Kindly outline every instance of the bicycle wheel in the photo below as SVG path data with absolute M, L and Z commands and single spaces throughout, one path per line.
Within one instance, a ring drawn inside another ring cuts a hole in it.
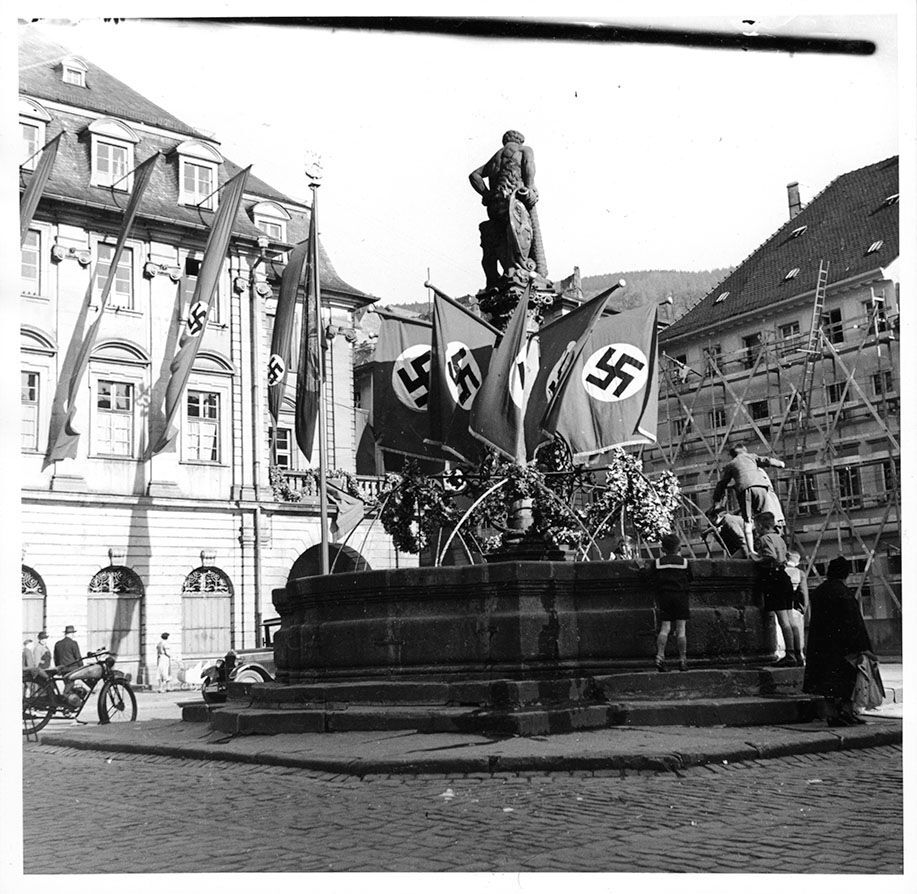
M 98 707 L 99 721 L 103 724 L 114 722 L 125 722 L 137 720 L 137 704 L 135 695 L 129 684 L 121 680 L 110 680 L 104 684 L 99 696 Z
M 36 733 L 46 726 L 54 714 L 54 686 L 49 681 L 43 684 L 30 681 L 23 681 L 23 735 L 30 735 Z

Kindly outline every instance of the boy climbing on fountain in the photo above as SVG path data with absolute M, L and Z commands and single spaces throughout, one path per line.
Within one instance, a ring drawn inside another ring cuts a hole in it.
M 661 538 L 662 554 L 655 560 L 654 571 L 657 611 L 661 622 L 657 640 L 656 669 L 661 672 L 666 672 L 665 650 L 672 623 L 675 623 L 675 635 L 679 658 L 679 671 L 687 671 L 687 657 L 686 623 L 689 617 L 689 587 L 691 575 L 688 559 L 680 554 L 680 538 L 674 534 L 666 534 Z

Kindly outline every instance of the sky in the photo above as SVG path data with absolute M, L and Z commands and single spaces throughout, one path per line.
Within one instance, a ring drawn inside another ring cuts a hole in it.
M 879 44 L 873 57 L 708 50 L 682 47 L 523 41 L 345 31 L 315 28 L 128 19 L 115 24 L 87 18 L 31 26 L 89 59 L 191 125 L 214 133 L 224 154 L 295 199 L 308 196 L 303 170 L 308 152 L 320 155 L 325 173 L 319 196 L 319 231 L 338 273 L 349 283 L 386 301 L 424 300 L 427 269 L 440 289 L 457 296 L 482 288 L 478 225 L 485 213 L 466 176 L 498 150 L 504 130 L 520 129 L 535 152 L 540 218 L 550 277 L 561 280 L 578 266 L 583 275 L 647 269 L 698 270 L 736 265 L 787 219 L 786 183 L 797 180 L 806 203 L 838 175 L 898 153 L 896 38 L 893 15 L 773 17 L 757 24 L 763 30 L 867 38 Z M 737 19 L 681 18 L 688 27 L 745 28 Z

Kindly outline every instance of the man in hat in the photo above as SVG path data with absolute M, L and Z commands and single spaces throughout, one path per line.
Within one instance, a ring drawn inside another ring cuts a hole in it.
M 40 631 L 37 637 L 37 642 L 33 648 L 33 653 L 34 665 L 43 670 L 48 668 L 51 664 L 51 652 L 47 643 L 48 635 L 46 631 Z
M 33 641 L 30 637 L 24 639 L 22 655 L 23 668 L 30 668 L 35 666 L 34 661 L 32 645 Z
M 77 669 L 82 666 L 82 657 L 80 648 L 73 635 L 77 631 L 73 625 L 67 625 L 64 631 L 64 637 L 55 643 L 53 653 L 55 667 L 64 672 L 68 672 Z

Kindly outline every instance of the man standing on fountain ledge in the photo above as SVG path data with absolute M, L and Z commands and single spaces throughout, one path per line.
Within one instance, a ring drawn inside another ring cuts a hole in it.
M 713 494 L 712 504 L 715 508 L 724 496 L 729 483 L 733 483 L 744 523 L 746 547 L 749 553 L 754 551 L 754 517 L 767 510 L 768 487 L 763 481 L 759 467 L 766 466 L 785 468 L 785 462 L 775 457 L 763 457 L 749 452 L 743 443 L 738 443 L 730 448 L 731 460 L 724 468 Z

